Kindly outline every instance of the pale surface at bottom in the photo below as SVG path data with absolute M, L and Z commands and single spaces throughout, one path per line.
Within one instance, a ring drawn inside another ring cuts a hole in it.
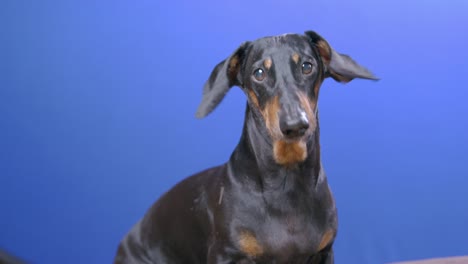
M 456 257 L 440 258 L 421 260 L 413 261 L 397 262 L 389 263 L 392 264 L 468 264 L 468 256 L 463 256 L 465 257 Z

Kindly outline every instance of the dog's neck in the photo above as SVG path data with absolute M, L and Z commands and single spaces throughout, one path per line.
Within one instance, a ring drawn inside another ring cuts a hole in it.
M 253 181 L 262 191 L 270 191 L 279 190 L 286 192 L 293 189 L 302 188 L 316 184 L 320 175 L 321 171 L 318 116 L 317 117 L 317 126 L 314 132 L 307 140 L 307 156 L 305 160 L 299 163 L 290 165 L 280 165 L 275 161 L 273 151 L 273 143 L 269 135 L 262 118 L 257 115 L 247 106 L 242 136 L 229 161 L 230 170 L 233 172 L 234 177 L 241 177 L 240 181 Z

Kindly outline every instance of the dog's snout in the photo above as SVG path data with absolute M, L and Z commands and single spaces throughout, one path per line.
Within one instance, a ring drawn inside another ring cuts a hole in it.
M 280 128 L 283 135 L 288 138 L 294 138 L 303 136 L 306 132 L 309 127 L 309 123 L 307 119 L 304 114 L 294 118 L 287 118 L 281 121 L 280 124 Z

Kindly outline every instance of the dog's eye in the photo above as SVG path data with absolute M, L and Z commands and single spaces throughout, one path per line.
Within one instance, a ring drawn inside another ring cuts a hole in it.
M 266 74 L 264 70 L 260 68 L 259 68 L 255 70 L 253 74 L 254 78 L 258 81 L 262 81 L 266 76 Z
M 311 73 L 313 68 L 312 64 L 308 62 L 304 62 L 302 65 L 302 73 L 305 74 L 306 74 L 306 75 Z

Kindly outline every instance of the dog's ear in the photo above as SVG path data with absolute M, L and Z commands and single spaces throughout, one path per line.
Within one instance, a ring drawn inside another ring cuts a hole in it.
M 203 92 L 202 101 L 199 106 L 196 113 L 196 118 L 203 118 L 213 111 L 222 100 L 230 88 L 236 85 L 241 85 L 240 76 L 240 71 L 241 65 L 250 42 L 243 42 L 240 46 L 232 55 L 215 66 L 209 78 L 204 85 Z
M 304 33 L 309 39 L 312 45 L 316 48 L 320 55 L 325 65 L 326 69 L 326 73 L 336 81 L 346 83 L 356 78 L 375 80 L 379 80 L 368 70 L 354 61 L 350 56 L 344 54 L 340 54 L 333 49 L 320 35 L 313 31 L 308 31 Z

